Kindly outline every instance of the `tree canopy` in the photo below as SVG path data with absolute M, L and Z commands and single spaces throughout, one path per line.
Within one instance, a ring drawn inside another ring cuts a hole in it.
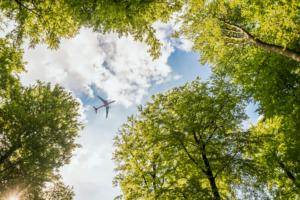
M 275 0 L 257 1 L 237 0 L 233 1 L 223 0 L 211 1 L 207 0 L 193 0 L 188 2 L 184 12 L 177 20 L 182 23 L 180 30 L 172 35 L 179 38 L 182 34 L 194 44 L 192 50 L 200 54 L 200 62 L 203 64 L 207 62 L 209 63 L 214 74 L 222 75 L 226 77 L 243 91 L 246 99 L 252 100 L 258 104 L 258 113 L 270 119 L 278 117 L 282 117 L 292 122 L 288 125 L 297 129 L 300 121 L 299 88 L 300 79 L 299 75 L 300 59 L 299 42 L 300 35 L 299 22 L 300 5 L 299 1 L 287 1 Z
M 244 112 L 245 103 L 239 90 L 223 80 L 218 79 L 204 83 L 197 80 L 182 86 L 174 88 L 170 91 L 152 98 L 153 102 L 138 107 L 140 114 L 135 117 L 128 117 L 128 123 L 123 125 L 119 130 L 114 140 L 115 151 L 113 159 L 117 166 L 115 170 L 117 174 L 112 184 L 122 187 L 122 194 L 115 199 L 299 199 L 299 134 L 294 121 L 282 117 L 264 118 L 256 125 L 252 125 L 251 129 L 243 130 L 242 122 L 247 118 Z
M 60 86 L 56 84 L 52 90 L 51 85 L 38 82 L 36 86 L 16 88 L 11 92 L 9 98 L 4 98 L 0 108 L 0 144 L 1 148 L 0 159 L 0 194 L 3 199 L 7 193 L 16 187 L 20 191 L 24 190 L 30 193 L 37 190 L 41 191 L 45 183 L 60 179 L 59 168 L 65 164 L 69 163 L 74 149 L 81 146 L 75 143 L 75 138 L 79 137 L 78 132 L 84 126 L 78 121 L 79 113 L 78 115 L 79 103 L 67 92 Z
M 226 83 L 215 85 L 209 86 L 209 82 L 204 83 L 197 80 L 189 84 L 175 88 L 165 94 L 159 94 L 152 98 L 153 103 L 147 103 L 145 107 L 139 106 L 140 115 L 136 118 L 132 117 L 128 118 L 128 124 L 124 124 L 116 136 L 114 145 L 117 149 L 113 158 L 117 165 L 115 170 L 120 173 L 114 179 L 115 185 L 121 185 L 124 199 L 219 199 L 228 198 L 235 199 L 237 195 L 237 187 L 244 191 L 248 191 L 257 186 L 250 181 L 256 176 L 254 171 L 255 165 L 251 160 L 243 156 L 251 139 L 251 132 L 242 129 L 242 123 L 247 117 L 244 112 L 244 103 L 239 97 L 237 91 Z M 238 186 L 244 184 L 244 188 Z M 243 178 L 248 179 L 248 183 Z
M 278 0 L 274 1 L 269 0 L 263 1 L 259 1 L 237 0 L 233 1 L 229 0 L 219 0 L 215 1 L 203 0 L 190 0 L 185 9 L 185 13 L 177 19 L 183 22 L 180 31 L 173 36 L 184 35 L 193 42 L 193 50 L 200 53 L 202 62 L 209 62 L 213 64 L 218 64 L 222 60 L 224 55 L 233 50 L 239 51 L 241 57 L 247 58 L 251 63 L 252 54 L 256 51 L 269 51 L 278 53 L 295 60 L 300 61 L 299 42 L 300 31 L 299 30 L 299 15 L 300 3 L 294 0 L 287 2 Z
M 17 25 L 10 34 L 17 44 L 21 45 L 25 39 L 28 39 L 30 44 L 29 47 L 33 48 L 39 43 L 47 44 L 50 49 L 58 49 L 61 38 L 71 38 L 78 34 L 81 27 L 89 27 L 96 31 L 103 33 L 115 32 L 119 33 L 119 37 L 130 34 L 132 35 L 135 41 L 143 41 L 151 47 L 149 51 L 151 56 L 155 59 L 160 56 L 161 44 L 154 34 L 156 30 L 151 26 L 154 22 L 159 21 L 166 22 L 170 19 L 173 12 L 181 10 L 182 4 L 180 0 L 170 2 L 159 0 L 150 0 L 146 1 L 140 0 L 119 0 L 115 1 L 107 0 L 98 0 L 94 1 L 88 0 L 66 0 L 62 1 L 48 0 L 35 0 L 31 1 L 21 0 L 0 1 L 0 10 L 6 18 L 14 21 Z
M 0 38 L 0 64 L 1 62 L 0 69 L 0 97 L 3 98 L 8 96 L 9 95 L 9 91 L 13 90 L 13 88 L 20 86 L 18 75 L 20 72 L 25 71 L 25 66 L 23 66 L 27 63 L 23 61 L 23 50 L 17 47 L 12 43 L 9 40 L 9 38 Z
M 128 118 L 128 124 L 124 124 L 115 138 L 116 151 L 113 159 L 117 165 L 114 185 L 119 185 L 122 189 L 123 194 L 115 199 L 200 199 L 237 199 L 242 198 L 253 199 L 299 199 L 300 181 L 299 135 L 300 125 L 300 79 L 299 75 L 300 51 L 300 31 L 299 26 L 300 4 L 299 0 L 214 0 L 169 0 L 92 0 L 8 0 L 0 2 L 0 23 L 4 24 L 7 19 L 12 21 L 16 27 L 0 40 L 0 198 L 7 198 L 8 191 L 13 189 L 25 199 L 71 199 L 74 195 L 72 187 L 66 186 L 60 181 L 59 168 L 70 161 L 73 149 L 80 146 L 73 141 L 83 127 L 78 120 L 78 103 L 57 84 L 51 90 L 51 85 L 38 82 L 36 86 L 23 87 L 17 75 L 26 69 L 21 46 L 25 40 L 29 40 L 29 47 L 33 48 L 39 44 L 47 44 L 50 49 L 57 50 L 62 38 L 69 39 L 76 36 L 83 27 L 105 34 L 112 32 L 118 33 L 119 37 L 131 35 L 135 41 L 143 41 L 150 46 L 149 54 L 155 59 L 159 58 L 162 44 L 156 37 L 153 23 L 160 21 L 165 23 L 172 19 L 175 12 L 181 12 L 176 22 L 181 24 L 179 30 L 171 36 L 179 39 L 183 36 L 193 43 L 192 51 L 200 53 L 200 63 L 209 63 L 213 72 L 213 80 L 205 83 L 197 80 L 152 98 L 153 102 L 139 107 L 140 116 Z M 242 124 L 247 118 L 244 112 L 245 105 L 252 101 L 258 104 L 258 111 L 262 119 L 245 131 Z M 47 187 L 47 182 L 54 183 Z
M 299 133 L 299 129 L 296 129 L 294 125 L 292 125 L 293 121 L 288 118 L 279 117 L 275 117 L 270 119 L 262 118 L 256 125 L 252 125 L 250 129 L 253 134 L 252 137 L 254 137 L 257 142 L 252 144 L 253 149 L 249 151 L 247 157 L 251 157 L 251 159 L 256 161 L 257 165 L 261 168 L 268 174 L 265 178 L 268 182 L 267 190 L 274 199 L 299 199 L 300 185 L 300 158 L 299 153 L 300 149 L 299 140 L 300 138 Z

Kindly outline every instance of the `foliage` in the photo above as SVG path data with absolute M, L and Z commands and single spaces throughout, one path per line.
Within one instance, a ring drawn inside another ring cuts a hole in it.
M 43 191 L 43 196 L 42 194 L 43 199 L 48 200 L 57 200 L 55 199 L 64 200 L 72 200 L 74 195 L 75 195 L 73 191 L 73 187 L 71 187 L 64 185 L 64 183 L 60 181 L 56 182 L 52 183 L 53 184 L 46 189 L 48 190 Z
M 123 36 L 132 35 L 135 41 L 144 41 L 152 48 L 148 51 L 153 58 L 156 59 L 161 55 L 160 50 L 162 45 L 155 36 L 156 30 L 151 26 L 155 22 L 160 21 L 165 23 L 172 18 L 172 14 L 176 11 L 180 11 L 183 3 L 181 0 L 168 1 L 160 0 L 117 0 L 113 1 L 109 0 L 95 1 L 86 0 L 82 1 L 74 1 L 73 5 L 79 3 L 83 5 L 77 12 L 79 19 L 78 19 L 84 26 L 91 27 L 96 31 L 103 33 L 115 32 L 119 33 L 119 37 Z
M 36 187 L 32 187 L 32 185 L 24 185 L 20 184 L 11 189 L 3 195 L 3 192 L 1 198 L 3 200 L 19 199 L 17 200 L 72 200 L 74 195 L 73 187 L 67 186 L 61 181 L 55 181 L 46 184 L 42 184 Z
M 65 164 L 69 163 L 72 153 L 75 148 L 81 146 L 74 142 L 75 138 L 79 136 L 77 132 L 83 128 L 82 124 L 78 121 L 79 113 L 78 115 L 79 103 L 67 92 L 60 86 L 56 84 L 52 90 L 51 85 L 38 82 L 37 86 L 23 87 L 15 88 L 11 93 L 10 97 L 3 99 L 4 103 L 0 106 L 0 145 L 1 149 L 0 156 L 0 192 L 3 196 L 13 188 L 25 189 L 29 191 L 34 190 L 39 190 L 38 188 L 42 187 L 45 182 L 59 179 L 59 168 Z
M 43 0 L 8 0 L 4 1 L 0 1 L 0 10 L 6 18 L 15 22 L 16 26 L 10 34 L 16 44 L 21 45 L 24 41 L 25 38 L 29 40 L 29 48 L 34 48 L 38 43 L 47 44 L 50 49 L 58 49 L 61 38 L 71 38 L 75 36 L 79 31 L 80 27 L 78 23 L 73 20 L 68 11 L 69 7 L 68 6 L 67 1 Z
M 209 62 L 217 65 L 225 60 L 223 56 L 229 51 L 235 50 L 234 55 L 244 59 L 247 63 L 251 63 L 253 49 L 258 49 L 255 51 L 261 51 L 266 50 L 282 54 L 296 60 L 300 61 L 299 52 L 299 40 L 300 32 L 299 27 L 300 23 L 299 18 L 299 13 L 300 5 L 299 1 L 293 0 L 287 2 L 279 0 L 254 1 L 242 0 L 219 0 L 215 1 L 203 0 L 193 0 L 188 2 L 184 13 L 179 19 L 182 23 L 181 29 L 174 36 L 184 35 L 193 42 L 193 50 L 199 52 L 201 56 L 201 62 Z
M 246 152 L 248 143 L 251 142 L 250 136 L 251 132 L 241 130 L 241 122 L 247 118 L 244 112 L 244 103 L 240 99 L 237 91 L 224 81 L 217 81 L 204 83 L 197 80 L 169 91 L 165 95 L 159 94 L 152 98 L 154 103 L 147 103 L 145 108 L 139 107 L 140 114 L 138 118 L 128 117 L 129 123 L 124 125 L 115 138 L 114 146 L 117 147 L 113 159 L 118 166 L 115 170 L 120 173 L 114 178 L 114 184 L 121 186 L 124 199 L 213 199 L 228 198 L 233 199 L 237 198 L 236 189 L 241 183 L 245 183 L 244 178 L 248 179 L 248 185 L 241 189 L 248 193 L 254 187 L 255 191 L 251 195 L 255 197 L 260 189 L 256 185 L 251 183 L 255 176 L 254 165 L 249 159 L 244 158 L 243 154 Z
M 300 160 L 299 153 L 300 149 L 299 140 L 300 142 L 299 129 L 294 129 L 293 121 L 289 119 L 281 117 L 275 117 L 271 119 L 266 119 L 264 118 L 259 121 L 256 126 L 252 125 L 251 130 L 253 133 L 252 137 L 259 141 L 255 145 L 252 144 L 253 148 L 252 151 L 247 152 L 249 157 L 256 161 L 260 167 L 263 167 L 267 174 L 266 178 L 268 182 L 268 192 L 276 199 L 300 199 L 299 195 L 300 189 Z
M 170 19 L 173 12 L 181 10 L 182 3 L 181 0 L 177 0 L 170 2 L 159 0 L 151 0 L 147 1 L 139 0 L 118 0 L 114 1 L 108 0 L 66 0 L 62 1 L 48 0 L 9 0 L 5 1 L 0 1 L 0 11 L 8 18 L 15 21 L 18 24 L 11 34 L 18 45 L 23 43 L 24 38 L 28 38 L 30 43 L 30 48 L 34 48 L 37 44 L 42 43 L 47 44 L 50 49 L 58 49 L 61 38 L 71 38 L 78 34 L 79 30 L 82 26 L 91 28 L 95 31 L 103 33 L 115 32 L 119 33 L 119 37 L 130 34 L 132 35 L 135 41 L 143 41 L 152 47 L 149 51 L 151 56 L 156 59 L 161 55 L 160 50 L 162 45 L 155 36 L 156 30 L 151 26 L 154 22 L 159 21 L 166 22 Z
M 231 81 L 244 90 L 246 98 L 253 98 L 255 102 L 259 102 L 259 113 L 269 118 L 276 116 L 288 116 L 292 114 L 294 121 L 300 121 L 299 110 L 300 106 L 299 101 L 300 97 L 299 88 L 300 79 L 299 74 L 300 61 L 296 55 L 300 55 L 299 48 L 300 28 L 299 30 L 300 23 L 299 19 L 300 5 L 299 1 L 292 0 L 290 1 L 272 0 L 260 1 L 236 0 L 231 1 L 225 0 L 210 1 L 206 0 L 193 0 L 188 2 L 184 13 L 179 19 L 182 23 L 181 29 L 173 35 L 174 37 L 185 36 L 193 42 L 193 50 L 200 53 L 200 60 L 203 65 L 206 61 L 210 63 L 214 74 L 221 74 L 230 77 Z
M 233 65 L 229 65 L 225 62 L 216 66 L 212 67 L 214 74 L 221 74 L 227 76 L 229 76 L 232 82 L 239 86 L 244 93 L 246 98 L 253 98 L 258 104 L 258 110 L 260 114 L 265 116 L 268 118 L 272 118 L 278 116 L 283 116 L 288 117 L 292 115 L 291 120 L 299 122 L 300 118 L 299 114 L 300 110 L 300 76 L 299 72 L 300 62 L 290 59 L 276 53 L 264 52 L 259 52 L 253 49 L 253 59 L 251 59 L 251 63 L 244 62 L 243 58 L 231 56 L 235 53 L 233 51 L 228 52 L 227 61 L 236 63 Z
M 24 66 L 27 62 L 23 62 L 22 58 L 23 54 L 23 50 L 22 50 L 17 47 L 12 43 L 9 40 L 9 38 L 0 38 L 0 97 L 2 98 L 8 95 L 10 90 L 11 90 L 15 87 L 19 86 L 18 73 L 25 71 L 25 67 Z

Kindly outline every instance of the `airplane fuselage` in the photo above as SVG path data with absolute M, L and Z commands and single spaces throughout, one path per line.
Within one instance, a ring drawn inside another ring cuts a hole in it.
M 112 101 L 104 105 L 104 107 L 109 105 L 110 104 L 115 102 L 116 101 Z
M 112 103 L 116 102 L 114 101 L 112 101 L 98 108 L 95 108 L 95 110 L 97 110 L 103 107 L 105 107 L 111 104 Z

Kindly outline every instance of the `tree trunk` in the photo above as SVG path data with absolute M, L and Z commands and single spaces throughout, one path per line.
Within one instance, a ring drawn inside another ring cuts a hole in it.
M 216 185 L 215 178 L 212 173 L 209 162 L 205 154 L 206 153 L 202 153 L 202 157 L 207 170 L 207 174 L 210 184 L 213 194 L 215 199 L 221 199 L 220 195 L 218 191 L 218 189 Z

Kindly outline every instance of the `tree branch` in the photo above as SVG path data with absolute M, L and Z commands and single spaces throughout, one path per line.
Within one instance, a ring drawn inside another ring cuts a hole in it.
M 17 0 L 14 1 L 22 7 L 30 11 L 40 17 L 42 16 L 40 15 L 32 10 L 33 9 L 28 8 L 21 3 Z
M 273 155 L 274 154 L 275 159 L 279 165 L 284 171 L 288 177 L 292 182 L 294 185 L 295 183 L 295 178 L 293 174 L 289 171 L 287 170 L 284 164 L 284 163 L 277 159 L 277 155 L 274 151 Z
M 214 118 L 213 120 L 212 118 L 212 121 L 203 129 L 203 133 L 212 123 L 213 125 L 214 120 L 215 121 L 215 117 L 217 117 L 220 113 L 224 106 L 223 104 L 220 109 Z
M 18 138 L 16 142 L 12 145 L 6 153 L 0 157 L 0 164 L 1 164 L 10 156 L 18 149 L 22 147 L 20 140 L 20 138 Z
M 241 37 L 243 38 L 235 37 L 231 37 L 233 36 L 229 37 L 231 36 L 226 36 L 222 39 L 230 39 L 237 40 L 237 41 L 249 39 L 246 37 Z
M 225 165 L 225 166 L 220 169 L 215 175 L 214 177 L 216 178 L 218 174 L 224 170 L 231 162 L 232 160 L 236 155 L 238 153 L 247 145 L 243 145 L 230 159 Z
M 253 85 L 254 85 L 252 94 L 248 96 L 250 96 L 250 97 L 254 94 L 255 90 L 254 87 L 256 86 L 257 82 L 261 69 L 269 58 L 270 58 L 270 50 L 268 56 L 266 59 L 259 68 L 258 72 L 257 73 L 257 77 L 256 75 L 255 81 Z
M 211 139 L 215 132 L 218 127 L 217 124 L 214 130 L 207 140 L 206 139 L 205 146 L 207 144 L 210 139 Z
M 228 31 L 234 33 L 242 33 L 244 32 L 238 31 L 237 31 L 225 28 L 220 28 L 221 30 Z
M 199 165 L 189 153 L 180 139 L 179 140 L 183 148 L 187 154 L 190 159 L 201 169 L 203 173 L 207 174 L 208 173 L 199 166 Z
M 223 19 L 219 18 L 215 18 L 218 20 L 229 26 L 237 29 L 244 33 L 246 38 L 252 43 L 258 46 L 259 47 L 264 49 L 268 51 L 272 51 L 282 55 L 300 62 L 300 53 L 294 50 L 288 48 L 284 48 L 280 46 L 271 44 L 269 44 L 258 39 L 256 39 L 248 32 L 244 29 L 234 24 L 227 22 Z M 227 43 L 227 44 L 240 45 L 240 44 L 231 43 Z
M 234 24 L 229 23 L 224 20 L 225 19 L 217 18 L 218 20 L 223 22 L 225 24 L 233 28 L 235 28 L 241 31 L 239 32 L 242 33 L 246 35 L 247 38 L 250 34 L 247 32 L 247 31 L 240 27 Z
M 247 42 L 241 43 L 224 43 L 227 44 L 228 46 L 231 45 L 235 45 L 236 46 L 248 44 L 250 43 L 248 40 Z

